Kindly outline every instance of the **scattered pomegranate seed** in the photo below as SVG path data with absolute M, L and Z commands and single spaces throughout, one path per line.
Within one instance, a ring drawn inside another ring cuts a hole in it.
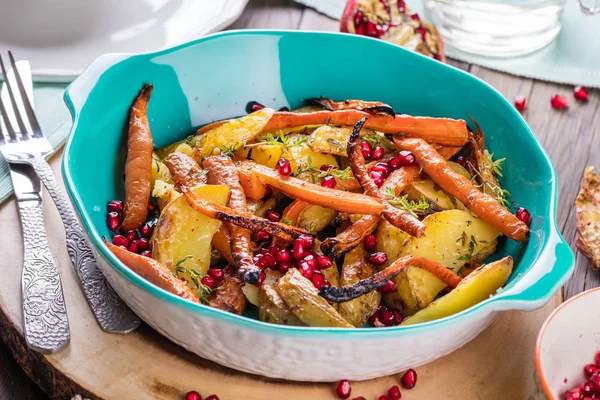
M 156 206 L 153 204 L 155 203 L 149 202 L 147 206 L 147 209 L 148 213 L 152 213 L 156 211 Z
M 369 254 L 368 261 L 376 266 L 380 266 L 384 264 L 387 260 L 387 255 L 383 252 L 377 252 L 370 255 Z
M 121 226 L 121 222 L 119 214 L 116 212 L 109 212 L 107 215 L 106 222 L 109 230 L 113 231 L 117 231 L 120 227 Z
M 127 250 L 133 253 L 137 253 L 139 252 L 139 248 L 138 241 L 136 240 L 132 240 L 127 247 Z
M 264 271 L 261 271 L 260 275 L 259 276 L 258 282 L 257 282 L 256 286 L 261 286 L 264 281 L 266 277 L 266 275 Z M 208 398 L 206 399 L 208 400 Z
M 381 159 L 384 155 L 384 148 L 380 146 L 376 146 L 373 150 L 372 154 L 372 158 L 376 160 L 377 160 Z
M 224 273 L 223 269 L 217 268 L 212 268 L 208 270 L 208 275 L 212 277 L 215 281 L 222 281 L 224 278 Z
M 191 391 L 187 393 L 185 397 L 185 400 L 202 400 L 201 396 L 198 392 L 194 391 Z
M 576 388 L 565 393 L 564 398 L 566 400 L 581 400 L 583 399 L 583 395 L 581 389 L 577 388 Z
M 309 279 L 310 279 L 315 271 L 314 268 L 309 265 L 310 264 L 304 261 L 301 261 L 298 267 L 303 276 Z
M 145 238 L 149 238 L 151 237 L 153 232 L 153 228 L 149 225 L 148 224 L 144 224 L 139 230 L 141 236 Z
M 574 89 L 574 96 L 579 100 L 583 101 L 587 101 L 588 99 L 589 94 L 585 88 L 581 86 L 576 86 Z
M 361 11 L 357 11 L 355 14 L 353 19 L 354 23 L 355 26 L 360 25 L 363 21 L 363 14 Z
M 115 212 L 119 213 L 123 212 L 124 207 L 124 203 L 122 201 L 118 200 L 113 200 L 108 202 L 107 207 L 107 211 L 110 212 Z
M 401 383 L 404 388 L 408 389 L 412 389 L 416 385 L 417 379 L 417 374 L 415 370 L 413 369 L 408 369 L 401 378 Z
M 371 322 L 374 327 L 381 327 L 386 326 L 382 323 L 381 318 L 381 313 L 376 312 L 371 318 Z
M 311 268 L 315 269 L 317 265 L 317 261 L 315 255 L 311 254 L 309 254 L 303 258 L 303 261 L 308 263 L 309 264 Z
M 516 212 L 516 217 L 527 225 L 529 226 L 531 221 L 531 216 L 530 212 L 526 209 L 522 207 L 519 207 Z
M 585 376 L 589 378 L 590 377 L 597 371 L 600 369 L 595 365 L 593 364 L 589 364 L 584 367 L 584 372 Z
M 271 198 L 272 194 L 273 194 L 272 190 L 269 186 L 265 186 L 265 194 L 263 198 L 261 199 L 266 200 L 270 198 Z
M 370 234 L 365 237 L 364 242 L 365 251 L 371 252 L 375 251 L 377 243 L 375 234 Z
M 292 256 L 295 259 L 300 259 L 304 257 L 304 248 L 301 241 L 300 241 L 296 239 L 293 243 Z
M 382 186 L 384 182 L 384 178 L 380 173 L 375 171 L 371 171 L 369 175 L 370 175 L 371 179 L 373 179 L 374 183 L 379 187 L 381 187 Z
M 271 244 L 268 249 L 268 251 L 272 256 L 276 258 L 277 255 L 281 249 L 279 245 L 275 244 Z
M 410 16 L 411 19 L 414 20 L 419 21 L 421 20 L 418 14 L 416 13 L 412 13 Z
M 269 240 L 271 237 L 267 232 L 263 231 L 260 231 L 256 232 L 256 237 L 257 241 L 261 242 L 265 242 Z
M 372 155 L 373 150 L 371 145 L 369 142 L 363 141 L 362 143 L 361 141 L 360 147 L 362 154 L 365 159 L 370 159 Z
M 219 397 L 218 396 L 213 394 L 214 395 L 210 395 L 204 400 L 219 400 Z
M 568 104 L 568 100 L 565 96 L 555 95 L 551 97 L 551 106 L 556 109 L 562 109 L 567 108 Z
M 333 261 L 330 257 L 322 255 L 318 255 L 317 258 L 316 262 L 317 266 L 320 270 L 323 270 L 329 268 L 333 265 Z
M 596 352 L 595 359 L 595 365 L 598 366 L 600 365 L 600 352 L 598 352 L 597 354 Z
M 403 0 L 398 0 L 397 5 L 398 5 L 398 9 L 400 13 L 404 12 L 406 8 L 405 1 Z
M 596 386 L 591 382 L 587 381 L 582 384 L 581 387 L 582 394 L 585 396 L 593 396 L 596 392 Z
M 262 260 L 266 266 L 266 267 L 271 268 L 272 268 L 276 267 L 277 263 L 275 258 L 271 253 L 267 252 L 263 254 L 263 256 Z
M 279 271 L 283 273 L 286 273 L 289 269 L 291 267 L 291 263 L 290 261 L 286 261 L 284 262 L 280 262 L 278 265 Z
M 125 236 L 130 242 L 134 240 L 138 239 L 138 235 L 136 231 L 135 230 L 131 230 L 127 232 Z
M 279 173 L 279 174 L 283 175 L 288 176 L 291 174 L 291 166 L 289 161 L 283 158 L 280 158 L 277 163 L 276 166 Z
M 148 246 L 148 239 L 144 238 L 141 238 L 137 240 L 138 246 L 138 252 L 141 252 L 146 250 Z
M 325 281 L 325 277 L 324 276 L 321 272 L 317 271 L 315 271 L 312 275 L 310 279 L 314 286 L 318 289 L 320 289 Z
M 342 399 L 346 399 L 350 397 L 351 391 L 351 387 L 350 383 L 347 379 L 343 379 L 343 380 L 338 381 L 336 388 L 336 392 L 339 398 Z
M 388 176 L 390 172 L 390 168 L 387 163 L 379 162 L 374 165 L 371 171 L 372 172 L 376 172 L 380 173 L 383 178 L 384 176 L 384 178 Z
M 393 326 L 395 322 L 395 316 L 393 312 L 389 310 L 384 310 L 381 314 L 380 318 L 382 323 L 386 326 Z
M 246 110 L 247 113 L 250 113 L 258 111 L 264 108 L 265 108 L 265 106 L 255 101 L 251 101 L 247 103 Z
M 372 37 L 378 37 L 377 31 L 377 27 L 376 26 L 373 22 L 369 21 L 368 21 L 365 26 L 365 35 Z
M 278 251 L 276 255 L 276 261 L 279 262 L 285 262 L 290 260 L 290 255 L 289 251 L 285 249 L 282 249 Z
M 213 277 L 209 275 L 205 275 L 201 280 L 201 283 L 206 286 L 207 286 L 212 289 L 215 287 L 215 281 Z
M 300 242 L 305 250 L 312 250 L 314 246 L 315 242 L 315 238 L 311 235 L 305 234 L 299 236 L 299 237 L 295 240 Z
M 391 169 L 395 170 L 402 166 L 402 160 L 398 157 L 397 156 L 388 160 L 388 165 Z
M 395 324 L 398 325 L 403 321 L 403 317 L 402 316 L 398 311 L 394 310 L 393 313 L 394 311 Z
M 391 398 L 387 395 L 382 395 L 378 397 L 378 400 L 391 400 Z
M 361 24 L 355 26 L 355 28 L 356 34 L 361 35 L 365 34 L 364 33 L 364 24 L 361 23 Z
M 514 98 L 514 102 L 515 108 L 519 111 L 524 111 L 526 107 L 527 103 L 527 101 L 526 97 L 522 95 L 519 95 Z
M 266 266 L 262 259 L 262 254 L 261 254 L 253 256 L 253 260 L 254 264 L 261 270 L 265 268 Z
M 456 160 L 456 163 L 464 167 L 466 163 L 466 158 L 462 156 L 458 156 Z
M 393 293 L 397 291 L 397 286 L 393 281 L 389 280 L 384 284 L 384 285 L 379 288 L 379 291 L 384 294 Z
M 152 246 L 152 241 L 149 241 L 147 246 L 147 250 L 152 251 L 153 245 Z
M 151 258 L 152 256 L 152 252 L 148 250 L 144 251 L 140 254 L 143 256 Z
M 117 234 L 118 235 L 114 235 L 112 239 L 112 242 L 114 245 L 127 247 L 129 245 L 129 241 L 125 236 Z
M 427 30 L 422 26 L 420 26 L 414 29 L 415 34 L 420 34 L 423 41 L 427 40 L 426 39 Z
M 596 371 L 590 378 L 589 381 L 591 382 L 598 387 L 600 387 L 600 371 Z
M 416 164 L 416 159 L 414 155 L 411 152 L 407 151 L 400 151 L 398 155 L 401 161 L 401 165 L 404 166 L 408 166 Z
M 353 400 L 367 400 L 366 398 L 362 396 L 359 396 L 352 399 Z
M 334 176 L 327 176 L 323 178 L 321 182 L 321 186 L 333 189 L 336 185 L 337 184 L 336 180 Z
M 279 222 L 281 218 L 281 215 L 277 212 L 274 210 L 270 209 L 266 211 L 265 215 L 268 220 L 272 222 Z

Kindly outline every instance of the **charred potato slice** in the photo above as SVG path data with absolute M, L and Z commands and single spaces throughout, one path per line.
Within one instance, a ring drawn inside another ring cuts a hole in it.
M 282 272 L 270 270 L 265 270 L 266 276 L 264 281 L 259 290 L 258 295 L 259 319 L 264 322 L 285 325 L 302 326 L 306 325 L 296 317 L 291 311 L 278 292 L 276 286 L 277 280 L 283 276 Z
M 212 236 L 219 228 L 222 222 L 210 218 L 197 212 L 188 205 L 185 198 L 181 196 L 166 205 L 161 213 L 155 228 L 152 239 L 153 249 L 153 258 L 160 262 L 173 271 L 178 266 L 195 271 L 202 276 L 206 274 L 210 265 Z M 229 188 L 225 186 L 213 185 L 203 185 L 192 189 L 197 195 L 223 205 L 227 203 L 229 196 Z
M 309 326 L 354 328 L 353 326 L 344 319 L 340 315 L 325 299 L 318 295 L 318 291 L 314 286 L 311 281 L 306 278 L 296 269 L 292 268 L 283 277 L 278 280 L 276 286 L 279 293 L 292 312 L 304 323 Z

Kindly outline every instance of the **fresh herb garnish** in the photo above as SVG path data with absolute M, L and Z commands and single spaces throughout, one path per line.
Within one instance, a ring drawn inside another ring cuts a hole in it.
M 184 258 L 178 261 L 174 270 L 173 275 L 179 278 L 183 278 L 192 283 L 197 294 L 202 303 L 207 303 L 207 298 L 214 290 L 205 285 L 201 281 L 201 275 L 196 271 L 192 269 L 186 268 L 181 265 L 185 260 L 193 256 L 189 255 Z
M 476 175 L 472 179 L 472 183 L 477 187 L 481 189 L 487 186 L 493 193 L 495 198 L 500 204 L 506 208 L 508 208 L 509 204 L 507 198 L 511 196 L 510 191 L 503 189 L 499 186 L 485 179 L 481 174 L 472 164 L 470 161 L 467 161 L 467 165 L 469 166 L 469 170 Z M 482 182 L 480 185 L 476 184 L 475 181 L 476 176 L 480 178 Z
M 394 206 L 408 213 L 412 216 L 416 218 L 420 215 L 425 215 L 432 211 L 437 201 L 430 203 L 426 201 L 423 195 L 421 196 L 419 201 L 417 202 L 408 199 L 408 195 L 400 196 L 396 196 L 394 190 L 390 185 L 385 188 L 385 196 L 387 197 L 387 201 Z
M 474 236 L 472 234 L 471 236 L 468 245 L 468 252 L 458 257 L 457 260 L 468 261 L 473 257 L 473 255 L 476 245 L 477 247 L 477 242 Z M 462 233 L 465 234 L 465 232 Z M 464 243 L 463 246 L 464 248 Z
M 334 167 L 331 167 L 317 175 L 317 178 L 323 178 L 329 176 L 333 176 L 342 190 L 345 190 L 344 186 L 342 181 L 347 180 L 352 180 L 353 178 L 350 166 L 343 170 L 340 170 Z
M 282 224 L 291 225 L 292 225 L 292 221 L 289 219 L 285 217 L 282 217 L 280 221 Z
M 368 142 L 371 146 L 373 148 L 374 148 L 379 145 L 379 136 L 376 134 L 370 134 L 362 136 L 361 135 L 361 139 Z
M 296 136 L 295 140 L 289 138 L 285 136 L 283 132 L 280 132 L 279 136 L 275 136 L 269 133 L 265 139 L 255 144 L 260 145 L 266 144 L 270 145 L 281 146 L 287 149 L 296 146 L 300 146 L 308 141 L 308 136 L 305 135 L 301 136 Z M 251 145 L 247 145 L 247 147 L 253 147 L 252 143 Z
M 210 168 L 206 168 L 202 170 L 194 175 L 194 178 L 198 179 L 206 175 L 210 170 Z
M 194 135 L 190 135 L 185 139 L 185 143 L 191 147 L 196 147 L 197 141 L 196 137 Z

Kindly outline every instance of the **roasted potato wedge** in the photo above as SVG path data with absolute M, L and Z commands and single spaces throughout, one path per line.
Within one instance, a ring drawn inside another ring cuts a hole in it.
M 312 205 L 305 209 L 299 217 L 298 226 L 304 229 L 306 229 L 312 232 L 319 232 L 326 228 L 335 218 L 338 213 L 337 211 L 324 207 Z
M 246 151 L 250 156 L 249 158 L 253 160 L 258 164 L 270 167 L 271 168 L 275 168 L 278 161 L 284 154 L 284 147 L 277 145 L 261 144 L 263 145 L 253 146 L 250 152 Z
M 283 277 L 278 280 L 276 286 L 279 293 L 292 312 L 304 323 L 309 326 L 354 328 L 353 326 L 344 319 L 340 315 L 325 299 L 318 295 L 318 291 L 309 279 L 305 278 L 296 268 L 291 268 Z
M 306 135 L 298 134 L 291 134 L 287 136 L 289 141 L 294 144 L 289 149 L 291 160 L 289 160 L 292 165 L 292 170 L 297 175 L 299 168 L 305 167 L 310 164 L 314 165 L 314 167 L 318 169 L 324 165 L 332 165 L 336 167 L 339 167 L 336 157 L 330 154 L 324 154 L 319 152 L 313 151 L 306 141 L 300 140 L 306 137 Z M 300 174 L 299 178 L 302 178 L 304 174 Z
M 375 312 L 381 301 L 381 292 L 374 290 L 355 299 L 345 302 L 339 304 L 339 313 L 343 318 L 356 327 L 363 327 L 367 321 Z M 340 278 L 340 287 L 349 286 L 354 284 L 360 280 L 368 278 L 376 273 L 378 270 L 365 260 L 365 250 L 361 244 L 346 254 Z
M 259 307 L 260 303 L 259 302 L 259 288 L 255 285 L 246 283 L 242 288 L 242 291 L 248 301 L 252 304 L 257 307 Z
M 212 235 L 219 229 L 221 222 L 205 216 L 197 212 L 189 206 L 184 197 L 180 196 L 165 206 L 161 213 L 155 228 L 152 239 L 153 249 L 153 258 L 165 265 L 172 271 L 178 266 L 193 270 L 204 276 L 207 272 L 210 265 Z M 221 205 L 227 204 L 230 191 L 228 187 L 216 185 L 202 185 L 192 189 L 197 195 L 205 199 L 209 199 Z
M 352 127 L 340 127 L 325 125 L 323 125 L 313 131 L 308 140 L 308 144 L 312 150 L 322 153 L 326 153 L 340 156 L 347 157 L 346 147 L 352 131 Z M 361 132 L 361 136 L 376 134 L 373 130 L 364 128 Z
M 456 208 L 454 203 L 450 196 L 449 196 L 430 179 L 415 180 L 409 185 L 408 185 L 404 191 L 408 198 L 410 200 L 418 202 L 423 197 L 427 202 L 431 203 L 435 202 L 434 209 L 437 210 L 448 210 Z
M 504 286 L 511 274 L 513 266 L 513 258 L 509 256 L 498 261 L 487 264 L 480 267 L 474 271 L 467 277 L 454 289 L 449 293 L 434 301 L 426 307 L 402 322 L 402 325 L 407 325 L 421 323 L 438 319 L 460 312 L 482 301 L 495 294 L 497 290 Z
M 399 256 L 409 255 L 426 257 L 443 265 L 457 273 L 464 264 L 472 258 L 483 252 L 489 252 L 490 244 L 494 243 L 500 233 L 484 221 L 461 210 L 449 210 L 430 215 L 422 221 L 426 226 L 426 233 L 420 238 L 411 237 L 403 248 Z M 398 292 L 384 295 L 387 305 L 396 309 L 402 309 L 405 315 L 411 315 L 430 304 L 445 285 L 437 278 L 430 273 L 417 267 L 409 267 L 394 279 L 398 287 Z
M 282 272 L 270 270 L 265 270 L 266 276 L 264 281 L 259 290 L 258 295 L 259 319 L 264 322 L 285 325 L 301 326 L 306 325 L 298 319 L 283 300 L 278 291 L 276 286 L 277 280 L 283 276 Z
M 411 236 L 407 233 L 394 226 L 386 220 L 382 219 L 375 232 L 376 240 L 376 251 L 386 253 L 388 260 L 381 268 L 385 268 L 393 261 L 400 257 L 400 254 L 403 254 L 403 248 L 409 240 Z

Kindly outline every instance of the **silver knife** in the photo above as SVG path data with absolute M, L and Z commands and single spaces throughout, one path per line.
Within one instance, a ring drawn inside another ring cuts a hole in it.
M 24 324 L 24 336 L 29 347 L 39 352 L 49 354 L 60 350 L 66 346 L 70 340 L 69 323 L 59 273 L 50 251 L 44 226 L 42 207 L 42 184 L 31 166 L 23 165 L 9 164 L 10 172 L 21 221 L 24 240 L 24 262 L 22 274 L 22 296 Z M 17 67 L 22 75 L 29 78 L 24 84 L 28 96 L 33 106 L 33 99 L 30 67 L 28 61 L 19 61 Z M 1 95 L 4 102 L 10 104 L 8 100 L 8 94 L 3 86 Z

